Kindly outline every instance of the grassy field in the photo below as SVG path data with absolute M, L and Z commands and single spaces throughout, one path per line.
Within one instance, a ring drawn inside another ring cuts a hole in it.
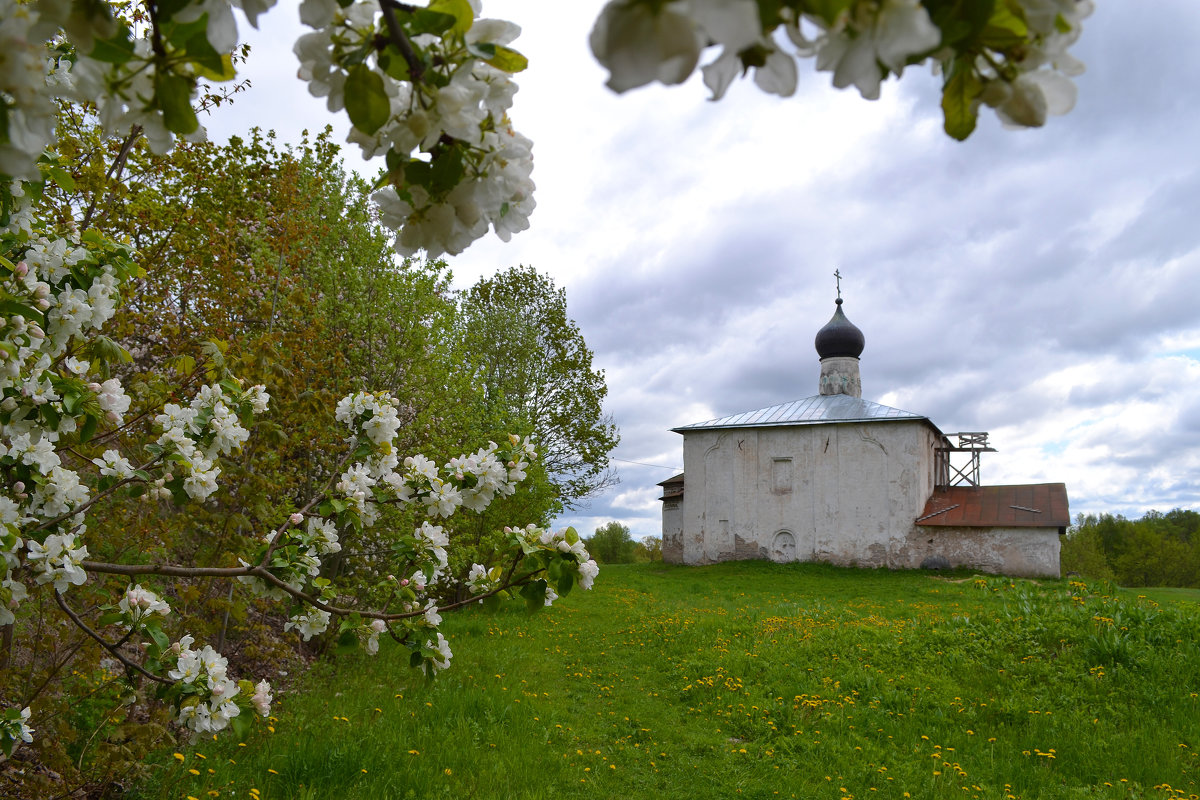
M 1150 590 L 1132 593 L 1078 583 L 1029 581 L 747 562 L 698 568 L 645 565 L 605 568 L 592 592 L 576 592 L 532 618 L 517 609 L 461 614 L 447 622 L 455 655 L 451 669 L 427 683 L 390 650 L 318 666 L 304 679 L 305 691 L 278 698 L 271 732 L 263 725 L 248 741 L 203 741 L 184 753 L 158 755 L 143 797 L 364 798 L 1119 798 L 1200 797 L 1200 606 Z

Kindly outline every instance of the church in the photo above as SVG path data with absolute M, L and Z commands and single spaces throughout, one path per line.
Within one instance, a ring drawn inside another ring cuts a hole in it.
M 1064 483 L 990 486 L 980 485 L 980 454 L 993 451 L 984 432 L 943 433 L 929 418 L 862 399 L 859 363 L 866 342 L 863 333 L 845 316 L 839 291 L 833 317 L 815 336 L 820 368 L 818 395 L 673 429 L 683 437 L 684 472 L 662 482 L 662 553 L 668 563 L 705 564 L 738 559 L 770 559 L 778 562 L 816 561 L 848 566 L 902 568 L 967 568 L 1013 576 L 1059 577 L 1060 537 L 1071 522 Z

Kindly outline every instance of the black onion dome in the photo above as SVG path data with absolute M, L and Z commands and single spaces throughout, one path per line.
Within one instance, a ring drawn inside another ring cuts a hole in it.
M 836 300 L 837 307 L 831 320 L 817 332 L 815 339 L 815 346 L 820 359 L 835 357 L 859 357 L 865 346 L 864 334 L 842 312 L 842 298 Z

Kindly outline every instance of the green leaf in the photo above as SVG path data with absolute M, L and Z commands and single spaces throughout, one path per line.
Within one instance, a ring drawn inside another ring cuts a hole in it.
M 63 410 L 70 415 L 74 415 L 83 401 L 83 396 L 75 393 L 64 393 L 62 401 Z
M 353 125 L 368 135 L 372 135 L 387 122 L 391 114 L 390 103 L 385 90 L 382 78 L 370 68 L 360 63 L 350 69 L 345 83 L 344 94 L 346 110 Z
M 484 60 L 490 65 L 507 73 L 516 73 L 525 70 L 528 66 L 528 59 L 520 52 L 502 45 L 495 45 L 495 54 L 492 58 Z
M 198 129 L 199 123 L 191 104 L 191 95 L 193 87 L 193 80 L 182 76 L 158 71 L 155 75 L 155 88 L 157 104 L 163 113 L 163 121 L 168 130 L 181 135 L 191 134 Z
M 79 431 L 79 439 L 80 443 L 85 443 L 90 440 L 97 430 L 98 424 L 97 418 L 89 413 L 85 418 L 83 423 Z
M 132 363 L 132 355 L 112 339 L 103 335 L 95 335 L 85 347 L 83 354 L 90 360 L 96 360 L 108 363 Z
M 231 54 L 222 54 L 217 51 L 208 40 L 206 30 L 202 30 L 188 37 L 184 51 L 187 58 L 195 65 L 200 76 L 218 82 L 222 82 L 230 80 L 236 76 L 236 71 L 233 67 Z
M 389 76 L 399 81 L 409 81 L 411 77 L 408 62 L 394 45 L 389 44 L 385 49 L 378 53 L 377 58 L 378 66 Z
M 97 623 L 98 628 L 102 628 L 114 624 L 122 620 L 124 616 L 123 612 L 113 611 L 105 614 L 100 617 Z
M 944 86 L 942 104 L 945 119 L 944 128 L 947 134 L 960 141 L 967 139 L 976 127 L 977 115 L 976 102 L 983 90 L 983 84 L 967 57 L 961 57 L 954 62 L 950 77 Z
M 170 647 L 170 641 L 167 635 L 162 631 L 158 622 L 156 621 L 145 624 L 145 631 L 151 638 L 161 653 Z
M 178 375 L 185 377 L 189 375 L 195 370 L 196 364 L 195 359 L 185 353 L 172 358 L 167 361 L 167 365 L 173 368 Z
M 240 714 L 230 720 L 230 724 L 235 737 L 240 741 L 245 741 L 250 730 L 251 718 L 250 714 Z
M 485 610 L 489 613 L 494 613 L 498 611 L 502 604 L 501 598 L 497 595 L 493 594 L 482 599 L 482 604 Z
M 42 312 L 34 307 L 23 304 L 15 300 L 9 299 L 2 299 L 0 302 L 0 313 L 5 317 L 10 317 L 16 315 L 21 315 L 28 321 L 36 322 L 40 325 L 45 325 L 45 318 Z
M 359 641 L 356 632 L 351 628 L 342 631 L 338 638 L 336 646 L 336 652 L 340 654 L 348 653 L 357 649 Z
M 122 64 L 132 60 L 134 53 L 134 44 L 128 27 L 123 24 L 115 35 L 104 39 L 97 39 L 88 57 L 101 62 L 115 64 Z
M 1003 49 L 1019 45 L 1028 38 L 1028 27 L 1020 15 L 1010 7 L 1010 3 L 1002 0 L 996 6 L 981 35 L 981 42 L 984 46 L 995 49 Z
M 456 20 L 450 32 L 457 34 L 465 34 L 471 27 L 474 21 L 474 12 L 468 0 L 432 0 L 428 7 L 432 11 L 438 11 L 452 15 Z
M 52 166 L 47 172 L 47 174 L 53 182 L 65 191 L 70 192 L 75 191 L 75 181 L 69 172 L 60 166 Z
M 808 12 L 821 18 L 831 27 L 837 24 L 840 16 L 849 9 L 852 0 L 808 0 Z
M 534 613 L 545 607 L 545 600 L 547 583 L 543 578 L 526 584 L 521 588 L 520 592 L 521 596 L 525 598 L 527 611 Z
M 448 192 L 460 183 L 465 173 L 465 168 L 462 151 L 457 147 L 443 149 L 434 157 L 429 173 L 429 180 L 428 187 L 432 194 L 438 195 Z

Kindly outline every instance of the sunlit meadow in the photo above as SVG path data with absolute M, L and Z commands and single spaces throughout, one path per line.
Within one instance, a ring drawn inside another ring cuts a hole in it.
M 567 797 L 930 798 L 1200 798 L 1200 592 L 1139 595 L 1099 584 L 843 569 L 822 566 L 739 563 L 699 568 L 644 565 L 605 568 L 592 592 L 574 592 L 545 613 L 529 616 L 515 606 L 490 616 L 482 609 L 455 617 L 449 626 L 455 654 L 452 668 L 429 683 L 408 668 L 407 654 L 383 648 L 377 657 L 354 656 L 314 668 L 300 690 L 278 697 L 270 727 L 262 724 L 246 742 L 201 740 L 192 748 L 156 756 L 142 798 L 558 798 Z

